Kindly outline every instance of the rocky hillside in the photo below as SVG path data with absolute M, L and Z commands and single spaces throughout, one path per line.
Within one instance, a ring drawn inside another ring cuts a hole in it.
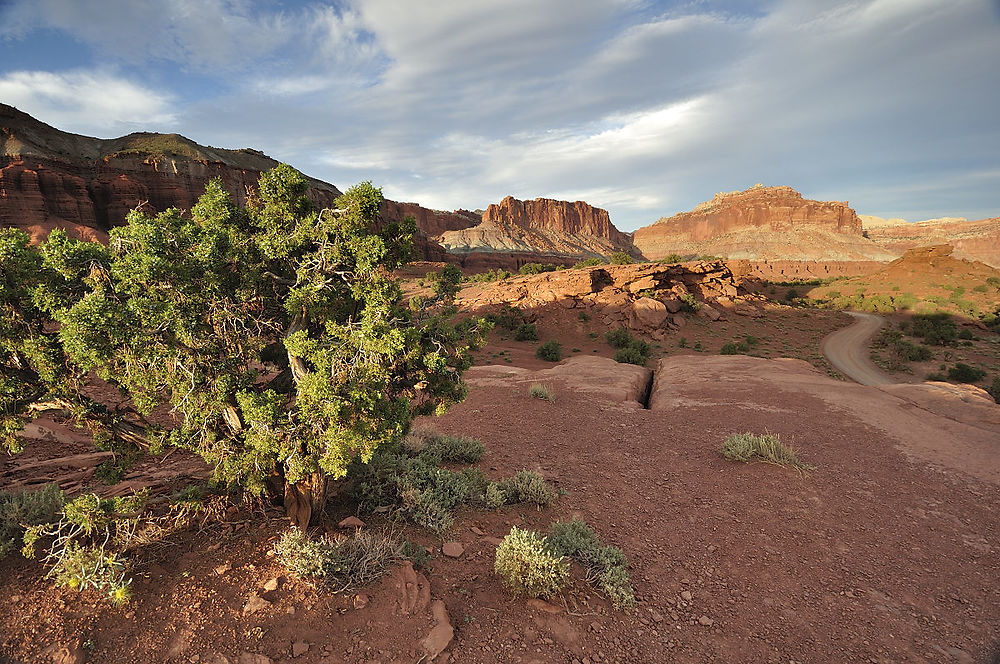
M 111 227 L 122 224 L 128 211 L 143 203 L 156 212 L 172 207 L 190 210 L 209 180 L 218 176 L 238 203 L 245 204 L 248 191 L 254 190 L 260 174 L 279 163 L 256 149 L 233 150 L 203 146 L 177 134 L 135 133 L 112 139 L 100 139 L 64 132 L 41 122 L 9 105 L 0 104 L 0 226 L 23 228 L 38 242 L 54 228 L 63 228 L 76 237 L 104 242 Z M 386 201 L 381 213 L 384 219 L 399 219 L 408 215 L 416 218 L 419 231 L 415 243 L 421 258 L 443 261 L 446 253 L 430 236 L 475 225 L 480 217 L 472 212 L 441 213 L 414 204 Z M 310 197 L 318 207 L 331 207 L 341 192 L 334 185 L 310 177 Z
M 878 218 L 864 218 L 866 236 L 880 246 L 897 255 L 913 248 L 944 244 L 952 245 L 956 258 L 982 262 L 995 267 L 1000 267 L 1000 217 L 975 221 L 969 221 L 959 218 L 946 218 L 910 223 L 900 220 L 896 223 L 879 223 Z
M 438 240 L 449 253 L 461 258 L 484 254 L 501 262 L 518 262 L 518 257 L 531 256 L 530 260 L 559 263 L 594 256 L 607 256 L 618 251 L 639 256 L 628 235 L 619 231 L 611 222 L 607 211 L 580 201 L 571 202 L 540 198 L 525 202 L 508 196 L 501 203 L 490 205 L 483 215 L 479 224 L 467 229 L 443 232 Z
M 718 194 L 710 201 L 698 205 L 694 210 L 658 220 L 651 225 L 637 230 L 634 235 L 635 246 L 649 259 L 659 259 L 671 254 L 690 255 L 711 255 L 737 259 L 766 260 L 844 261 L 849 260 L 891 260 L 895 255 L 865 238 L 859 216 L 844 202 L 826 202 L 804 199 L 801 194 L 788 186 L 767 187 L 757 185 L 745 191 Z

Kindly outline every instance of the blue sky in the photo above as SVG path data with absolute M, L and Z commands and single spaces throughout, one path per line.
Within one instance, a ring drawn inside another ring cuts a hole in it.
M 0 0 L 0 99 L 64 130 L 107 138 L 139 130 L 177 132 L 210 146 L 256 148 L 341 187 L 370 179 L 390 197 L 440 209 L 481 208 L 506 196 L 580 199 L 608 209 L 616 226 L 629 231 L 707 200 L 716 192 L 743 189 L 758 183 L 791 185 L 810 198 L 848 201 L 859 213 L 919 219 L 946 215 L 976 218 L 1000 215 L 1000 13 L 998 0 L 815 0 L 650 2 L 641 0 L 352 0 L 341 2 L 254 2 L 250 0 Z

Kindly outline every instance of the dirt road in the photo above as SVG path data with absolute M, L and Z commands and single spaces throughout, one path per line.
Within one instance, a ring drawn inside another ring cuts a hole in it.
M 871 386 L 893 384 L 893 380 L 874 365 L 869 358 L 868 340 L 885 324 L 884 318 L 878 315 L 856 312 L 847 312 L 858 321 L 853 325 L 830 334 L 822 341 L 821 348 L 824 355 L 839 372 L 858 383 Z

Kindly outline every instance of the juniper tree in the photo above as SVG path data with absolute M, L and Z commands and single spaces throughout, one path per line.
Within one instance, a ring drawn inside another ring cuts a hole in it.
M 308 184 L 299 172 L 283 164 L 261 176 L 258 193 L 243 209 L 235 205 L 218 180 L 211 182 L 188 216 L 173 208 L 152 216 L 138 209 L 130 213 L 124 226 L 111 230 L 108 247 L 71 240 L 55 231 L 40 248 L 29 247 L 25 235 L 7 231 L 0 242 L 4 315 L 0 346 L 5 354 L 3 392 L 5 442 L 13 448 L 11 434 L 42 401 L 56 397 L 86 420 L 111 420 L 110 439 L 193 449 L 215 468 L 216 479 L 259 494 L 283 489 L 286 507 L 296 524 L 306 525 L 313 510 L 325 503 L 329 479 L 342 479 L 352 461 L 366 462 L 379 446 L 404 435 L 415 416 L 442 411 L 466 394 L 460 373 L 470 365 L 469 348 L 483 342 L 488 326 L 475 318 L 453 323 L 450 309 L 410 311 L 400 303 L 401 289 L 391 273 L 408 258 L 414 222 L 380 222 L 381 191 L 366 182 L 351 188 L 336 201 L 336 209 L 315 210 L 306 195 Z M 111 413 L 85 395 L 84 376 L 94 374 L 128 396 L 135 413 Z M 174 414 L 176 425 L 162 429 L 147 426 L 146 417 L 165 404 Z

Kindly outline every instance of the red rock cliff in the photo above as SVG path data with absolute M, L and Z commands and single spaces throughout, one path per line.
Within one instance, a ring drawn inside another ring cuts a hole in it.
M 606 239 L 616 246 L 626 246 L 631 244 L 626 235 L 613 226 L 606 210 L 592 206 L 582 201 L 571 202 L 542 198 L 524 201 L 508 196 L 498 204 L 491 204 L 482 215 L 483 223 L 512 224 L 528 229 L 547 230 L 579 235 L 589 235 Z
M 844 202 L 826 202 L 804 199 L 800 193 L 788 186 L 767 187 L 757 185 L 745 191 L 717 194 L 712 200 L 701 204 L 691 211 L 664 218 L 635 232 L 633 238 L 636 246 L 650 259 L 662 258 L 670 253 L 703 253 L 749 259 L 860 260 L 866 259 L 883 260 L 891 258 L 886 252 L 864 238 L 860 217 Z

